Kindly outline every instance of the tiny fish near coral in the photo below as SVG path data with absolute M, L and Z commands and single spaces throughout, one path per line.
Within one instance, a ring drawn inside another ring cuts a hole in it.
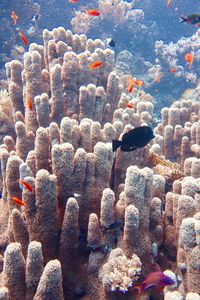
M 152 129 L 148 126 L 142 126 L 133 129 L 129 131 L 122 136 L 122 141 L 116 140 L 112 140 L 112 148 L 113 152 L 117 150 L 120 147 L 121 150 L 126 152 L 133 151 L 139 148 L 141 148 L 147 145 L 154 137 L 154 135 Z
M 171 6 L 171 0 L 168 0 L 167 5 L 169 9 Z
M 137 79 L 133 80 L 133 84 L 139 87 L 143 86 L 144 85 L 144 81 L 140 80 L 135 80 Z
M 103 232 L 110 231 L 114 231 L 122 228 L 123 224 L 122 221 L 118 220 L 117 220 L 111 224 L 107 227 L 104 227 L 102 228 Z
M 19 179 L 18 182 L 23 184 L 28 190 L 32 192 L 32 188 L 33 189 L 31 185 L 25 181 L 21 179 Z
M 185 17 L 181 16 L 180 23 L 186 22 L 188 24 L 199 26 L 200 26 L 200 14 L 193 14 L 189 15 Z
M 192 64 L 194 60 L 194 57 L 192 53 L 188 53 L 184 55 L 186 56 L 184 57 L 186 62 L 190 63 L 189 64 L 189 65 L 193 65 Z
M 142 283 L 138 285 L 134 286 L 133 285 L 133 289 L 137 289 L 138 290 L 138 294 L 139 296 L 145 291 L 152 287 L 157 287 L 162 290 L 165 286 L 173 285 L 175 283 L 173 279 L 170 277 L 164 274 L 163 272 L 159 271 L 158 272 L 154 272 L 150 273 Z
M 15 11 L 12 11 L 11 15 L 12 21 L 13 19 L 13 23 L 15 26 L 19 18 L 18 17 Z
M 27 208 L 27 206 L 25 202 L 16 197 L 12 197 L 13 202 L 18 205 L 21 206 L 25 206 L 23 207 Z
M 108 41 L 107 42 L 110 47 L 115 47 L 115 43 L 113 39 L 111 38 L 110 38 L 106 40 Z
M 26 98 L 26 103 L 27 109 L 28 107 L 31 111 L 33 107 L 33 104 L 31 99 L 28 95 Z
M 33 22 L 37 22 L 39 19 L 39 15 L 37 14 L 35 14 L 32 19 L 31 21 Z
M 91 69 L 95 69 L 99 68 L 104 64 L 100 61 L 97 61 L 92 63 L 89 65 L 90 70 Z
M 126 107 L 129 108 L 133 108 L 134 107 L 132 103 L 127 103 Z
M 99 11 L 95 9 L 90 9 L 92 10 L 87 10 L 86 13 L 91 16 L 100 16 L 100 12 Z
M 173 68 L 172 68 L 168 70 L 170 71 L 169 72 L 173 73 L 177 72 L 177 69 Z
M 128 80 L 128 93 L 132 92 L 133 90 L 133 85 L 134 83 L 132 77 L 129 77 Z
M 19 34 L 20 38 L 25 45 L 28 46 L 28 40 L 27 39 L 21 31 L 19 31 Z

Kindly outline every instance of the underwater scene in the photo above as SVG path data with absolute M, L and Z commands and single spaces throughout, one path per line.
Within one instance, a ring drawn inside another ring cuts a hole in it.
M 200 4 L 199 0 L 29 0 L 0 0 L 0 300 L 200 300 Z

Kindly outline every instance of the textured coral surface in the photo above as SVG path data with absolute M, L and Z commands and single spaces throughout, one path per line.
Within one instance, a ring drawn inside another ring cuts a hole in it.
M 43 45 L 31 44 L 22 62 L 14 60 L 6 64 L 8 83 L 8 93 L 4 91 L 0 93 L 1 121 L 4 125 L 1 134 L 2 142 L 0 146 L 1 172 L 0 180 L 2 195 L 0 206 L 0 299 L 18 300 L 89 299 L 183 299 L 192 300 L 200 298 L 200 195 L 199 191 L 200 177 L 200 105 L 198 101 L 198 89 L 193 100 L 183 98 L 173 103 L 171 107 L 162 109 L 162 121 L 154 129 L 155 138 L 146 146 L 132 152 L 112 151 L 112 140 L 121 138 L 122 134 L 133 128 L 143 125 L 154 126 L 152 97 L 141 90 L 136 89 L 129 95 L 127 89 L 127 77 L 114 71 L 114 51 L 108 49 L 102 41 L 88 39 L 84 34 L 74 35 L 61 27 L 43 31 Z M 161 269 L 174 280 L 175 284 L 164 289 L 164 294 L 150 288 L 139 297 L 133 287 L 142 281 L 147 274 Z M 100 60 L 103 66 L 98 69 L 90 69 L 89 64 Z M 24 201 L 25 206 L 19 206 L 13 200 L 14 196 Z M 20 179 L 31 185 L 32 191 L 17 181 Z M 126 106 L 132 102 L 132 108 Z M 102 5 L 102 10 L 107 8 Z

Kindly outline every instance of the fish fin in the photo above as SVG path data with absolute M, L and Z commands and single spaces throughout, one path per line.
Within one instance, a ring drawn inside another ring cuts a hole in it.
M 122 145 L 122 141 L 114 140 L 112 140 L 112 151 L 114 152 Z
M 184 17 L 182 15 L 179 20 L 180 23 L 185 22 L 188 20 Z

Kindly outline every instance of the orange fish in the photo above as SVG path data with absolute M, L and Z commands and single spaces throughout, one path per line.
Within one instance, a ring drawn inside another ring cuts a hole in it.
M 27 109 L 28 107 L 31 111 L 33 107 L 33 104 L 31 99 L 28 95 L 26 98 L 26 103 Z
M 178 71 L 174 68 L 170 68 L 172 69 L 169 69 L 169 72 L 174 73 Z
M 128 91 L 129 93 L 133 91 L 133 83 L 134 83 L 132 78 L 130 76 L 128 79 Z
M 162 77 L 163 76 L 157 76 L 154 80 L 153 82 L 155 83 L 159 83 Z
M 144 81 L 140 80 L 135 80 L 134 79 L 133 84 L 135 84 L 135 85 L 140 87 L 144 85 Z
M 16 197 L 12 197 L 12 199 L 15 203 L 16 204 L 20 206 L 23 206 L 27 208 L 27 206 L 25 202 Z
M 14 12 L 16 11 L 12 11 L 11 16 L 12 19 L 14 23 L 13 23 L 15 26 L 18 20 L 18 17 L 16 13 Z
M 28 46 L 28 41 L 24 35 L 20 30 L 19 33 L 20 38 L 25 45 Z
M 129 103 L 127 103 L 126 107 L 129 108 L 133 108 L 133 104 Z
M 192 65 L 194 58 L 194 57 L 191 53 L 187 53 L 186 55 L 185 53 L 185 61 L 189 63 L 191 65 Z
M 19 179 L 18 182 L 23 184 L 28 190 L 32 192 L 32 188 L 33 189 L 31 185 L 25 181 L 21 179 Z
M 80 0 L 69 0 L 69 3 L 76 3 Z
M 167 5 L 169 9 L 171 5 L 171 0 L 168 0 Z
M 100 61 L 96 61 L 92 63 L 89 65 L 90 70 L 91 69 L 95 69 L 99 68 L 104 64 Z
M 92 10 L 87 10 L 86 13 L 91 16 L 99 16 L 100 14 L 100 12 L 99 11 L 95 9 L 90 9 Z

